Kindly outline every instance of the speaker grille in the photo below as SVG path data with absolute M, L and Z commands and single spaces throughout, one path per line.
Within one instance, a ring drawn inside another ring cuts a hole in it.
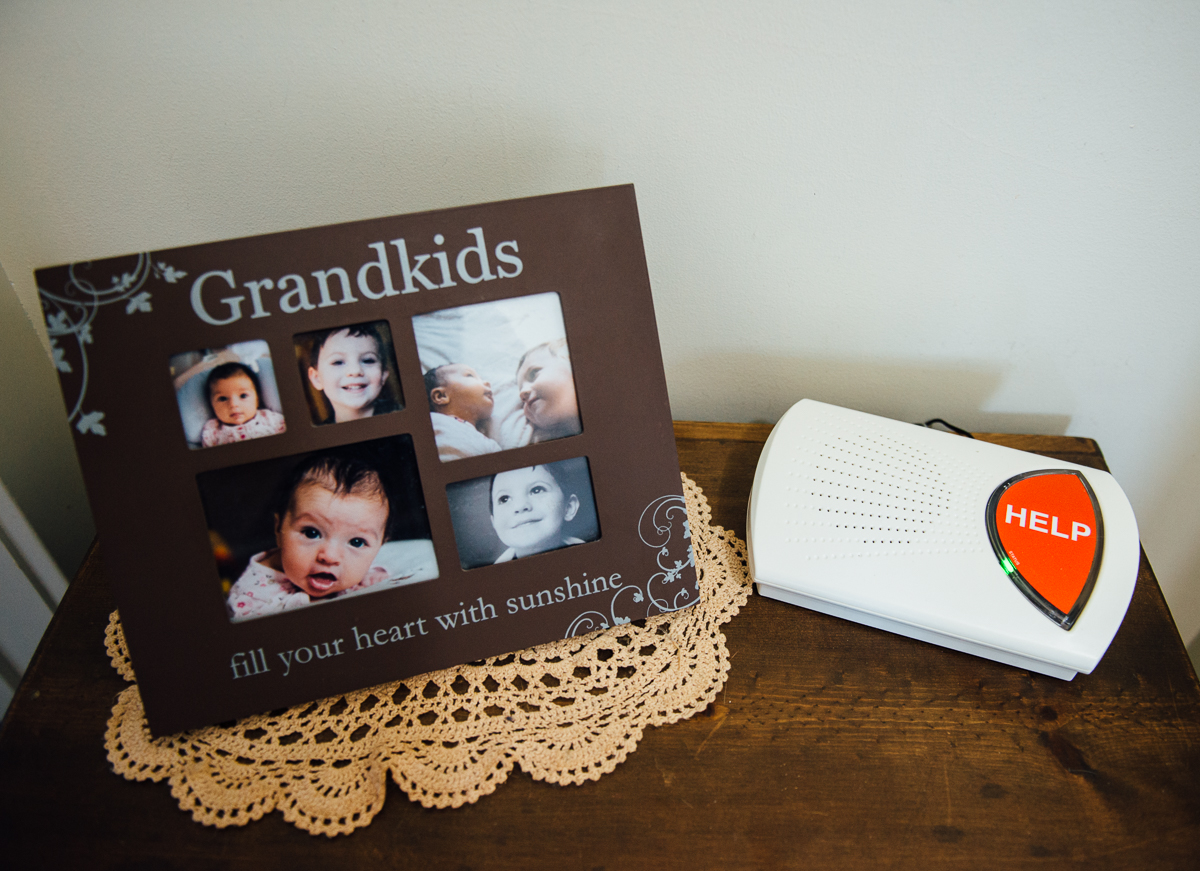
M 801 545 L 796 551 L 807 559 L 977 551 L 988 552 L 980 496 L 987 486 L 969 464 L 939 455 L 936 460 L 914 440 L 908 441 L 901 430 L 894 436 L 840 421 L 822 421 L 825 425 L 802 434 L 788 463 L 784 523 L 791 531 L 786 540 Z

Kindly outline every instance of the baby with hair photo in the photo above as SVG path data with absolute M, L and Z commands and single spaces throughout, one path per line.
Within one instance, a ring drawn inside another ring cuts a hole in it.
M 335 450 L 311 455 L 296 466 L 277 494 L 273 515 L 276 547 L 255 555 L 228 594 L 227 607 L 232 622 L 257 618 L 364 592 L 387 578 L 387 570 L 372 563 L 388 536 L 391 501 L 379 471 L 359 457 Z

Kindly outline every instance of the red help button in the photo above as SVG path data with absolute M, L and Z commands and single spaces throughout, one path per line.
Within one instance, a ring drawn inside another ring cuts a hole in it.
M 1065 630 L 1072 627 L 1088 600 L 1099 569 L 1103 547 L 1103 523 L 1095 495 L 1084 477 L 1077 472 L 1065 470 L 1044 470 L 1016 476 L 998 487 L 989 500 L 987 515 L 989 537 L 1003 568 L 1018 587 L 1047 616 Z

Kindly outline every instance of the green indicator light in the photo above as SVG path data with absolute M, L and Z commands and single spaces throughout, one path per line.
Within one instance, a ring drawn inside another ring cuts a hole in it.
M 1011 562 L 1006 558 L 1002 558 L 1000 561 L 1002 567 L 1006 573 L 1010 575 L 1014 573 L 1015 570 Z

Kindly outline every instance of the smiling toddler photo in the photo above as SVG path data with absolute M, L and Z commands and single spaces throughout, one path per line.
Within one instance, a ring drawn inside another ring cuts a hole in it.
M 296 352 L 314 424 L 343 423 L 401 410 L 402 403 L 390 330 L 386 321 L 375 321 L 302 334 L 295 337 Z

